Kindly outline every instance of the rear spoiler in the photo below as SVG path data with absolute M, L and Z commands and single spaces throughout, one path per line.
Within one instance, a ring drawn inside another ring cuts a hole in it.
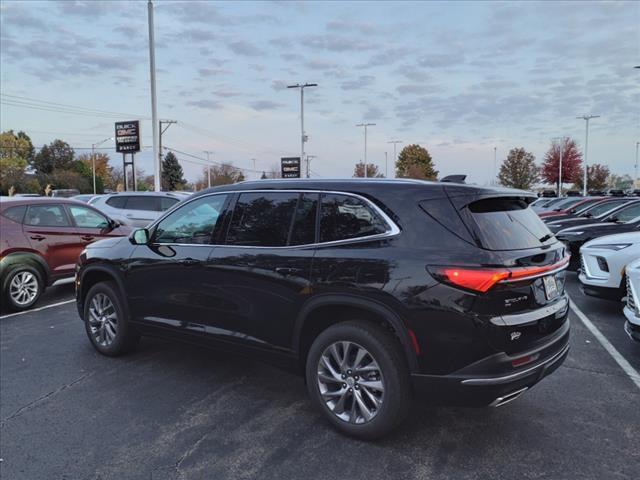
M 456 183 L 463 184 L 467 183 L 465 181 L 467 176 L 465 175 L 448 175 L 440 180 L 440 182 L 445 183 Z

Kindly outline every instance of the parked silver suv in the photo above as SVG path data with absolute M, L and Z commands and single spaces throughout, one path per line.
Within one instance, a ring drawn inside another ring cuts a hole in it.
M 101 195 L 91 199 L 90 204 L 97 208 L 111 218 L 124 225 L 138 227 L 143 227 L 149 224 L 159 217 L 161 213 L 169 209 L 182 200 L 180 196 L 173 193 L 165 192 L 123 192 L 119 193 Z

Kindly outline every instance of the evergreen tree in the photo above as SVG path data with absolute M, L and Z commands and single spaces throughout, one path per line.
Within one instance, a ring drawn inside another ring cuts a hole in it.
M 183 175 L 184 175 L 183 170 L 179 163 L 177 158 L 173 152 L 168 152 L 165 156 L 162 163 L 162 189 L 166 191 L 182 190 L 187 183 Z

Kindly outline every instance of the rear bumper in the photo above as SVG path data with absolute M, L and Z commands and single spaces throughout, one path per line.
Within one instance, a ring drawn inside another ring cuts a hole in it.
M 619 301 L 624 295 L 624 291 L 617 287 L 613 288 L 600 286 L 590 285 L 583 283 L 581 289 L 585 295 L 606 299 L 610 300 Z
M 504 353 L 493 355 L 449 375 L 444 376 L 412 374 L 412 381 L 415 392 L 427 401 L 439 404 L 473 406 L 501 405 L 515 398 L 554 371 L 563 363 L 567 356 L 570 348 L 569 343 L 570 329 L 568 319 L 562 328 L 546 343 L 534 349 L 511 355 Z M 518 368 L 512 366 L 511 361 L 529 356 L 534 357 L 535 361 Z

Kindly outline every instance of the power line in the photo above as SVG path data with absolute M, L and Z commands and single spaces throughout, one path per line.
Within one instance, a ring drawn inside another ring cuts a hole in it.
M 262 173 L 262 171 L 250 169 L 242 167 L 238 167 L 232 164 L 213 161 L 209 161 L 207 164 L 207 159 L 199 156 L 182 151 L 176 149 L 165 145 L 162 149 L 167 150 L 192 158 L 199 160 L 202 162 L 201 164 L 206 166 L 211 165 L 217 165 L 222 167 L 227 166 L 237 170 L 248 172 L 257 173 Z

